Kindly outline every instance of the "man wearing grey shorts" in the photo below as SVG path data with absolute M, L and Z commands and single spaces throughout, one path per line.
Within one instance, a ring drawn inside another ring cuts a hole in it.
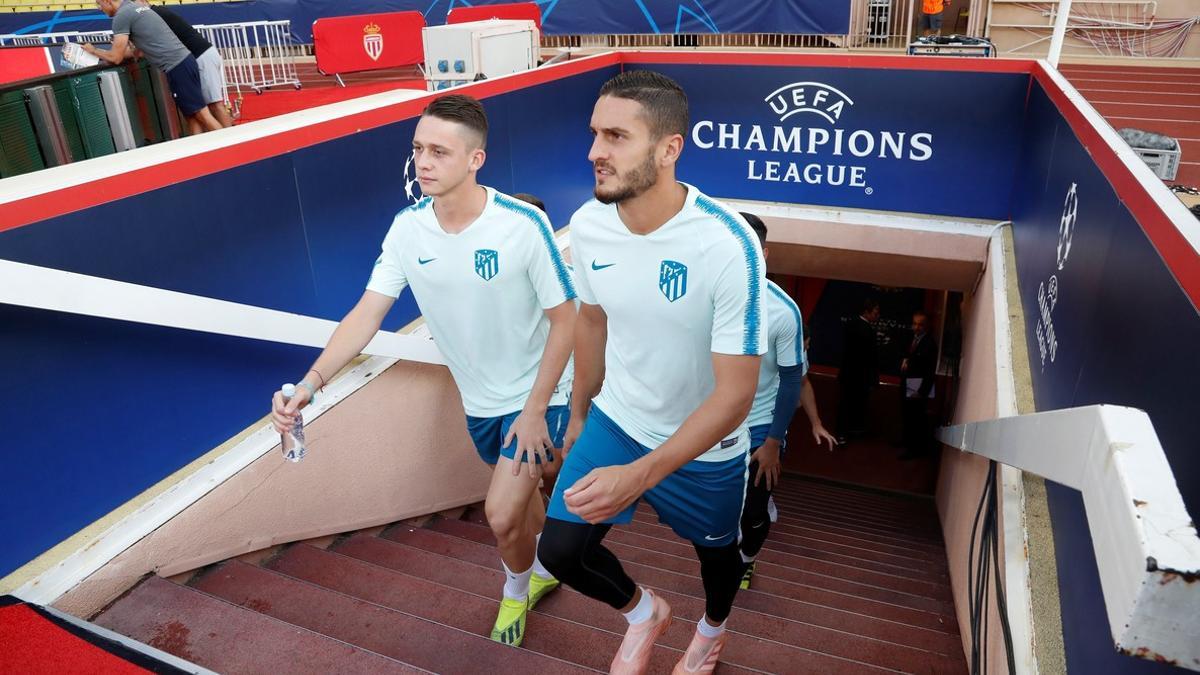
M 147 5 L 161 18 L 180 41 L 196 59 L 199 69 L 202 94 L 209 110 L 222 127 L 231 127 L 234 122 L 226 104 L 223 60 L 216 48 L 198 31 L 182 17 L 162 5 L 151 5 L 145 0 L 139 0 L 139 4 Z
M 96 0 L 97 6 L 107 15 L 113 18 L 112 50 L 104 50 L 88 44 L 82 48 L 110 63 L 121 64 L 131 53 L 135 44 L 151 64 L 165 73 L 179 110 L 186 117 L 191 134 L 221 129 L 222 125 L 211 113 L 202 93 L 199 69 L 196 59 L 160 18 L 149 7 L 132 0 Z

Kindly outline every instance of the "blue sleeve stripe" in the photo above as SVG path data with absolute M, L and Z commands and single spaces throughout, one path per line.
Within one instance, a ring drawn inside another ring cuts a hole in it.
M 790 296 L 775 284 L 768 280 L 768 288 L 771 293 L 783 302 L 783 303 L 791 312 L 796 322 L 797 329 L 796 333 L 797 335 L 795 353 L 796 363 L 799 365 L 806 363 L 803 345 L 804 340 L 802 315 L 798 306 Z
M 748 279 L 748 301 L 744 321 L 743 355 L 759 355 L 761 322 L 759 314 L 761 303 L 761 288 L 760 279 L 764 275 L 748 228 L 729 212 L 704 195 L 698 195 L 695 204 L 701 211 L 714 217 L 723 224 L 741 245 L 744 257 Z
M 541 212 L 530 205 L 495 192 L 495 203 L 500 207 L 523 216 L 531 221 L 537 228 L 550 256 L 557 277 L 566 300 L 574 300 L 577 296 L 570 274 L 563 259 L 561 252 L 556 244 L 545 216 Z

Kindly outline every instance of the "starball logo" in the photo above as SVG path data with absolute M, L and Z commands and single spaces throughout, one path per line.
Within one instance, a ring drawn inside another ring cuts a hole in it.
M 828 84 L 812 81 L 802 81 L 784 85 L 769 93 L 762 101 L 780 123 L 768 126 L 729 120 L 701 120 L 692 125 L 691 136 L 692 143 L 702 151 L 732 151 L 761 153 L 761 157 L 752 157 L 745 160 L 745 180 L 790 183 L 858 189 L 869 195 L 875 191 L 869 183 L 868 170 L 859 160 L 872 159 L 923 162 L 933 158 L 933 133 L 858 129 L 851 127 L 855 102 L 848 94 Z
M 1046 369 L 1047 359 L 1053 364 L 1059 352 L 1059 342 L 1053 319 L 1053 314 L 1060 296 L 1061 289 L 1057 273 L 1064 271 L 1070 254 L 1078 216 L 1078 204 L 1077 183 L 1071 183 L 1064 200 L 1059 226 L 1056 250 L 1056 273 L 1052 273 L 1045 282 L 1040 282 L 1037 293 L 1038 311 L 1038 320 L 1035 327 L 1035 335 L 1038 346 L 1042 372 Z

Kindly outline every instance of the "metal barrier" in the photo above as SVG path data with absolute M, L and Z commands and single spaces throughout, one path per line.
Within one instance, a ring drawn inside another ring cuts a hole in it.
M 72 32 L 63 32 L 32 34 L 0 34 L 0 47 L 58 45 L 74 42 L 78 43 L 91 42 L 106 42 L 111 40 L 111 31 Z
M 194 26 L 219 50 L 225 65 L 226 87 L 233 87 L 240 95 L 242 86 L 259 93 L 273 86 L 290 85 L 297 89 L 301 88 L 295 65 L 295 59 L 303 54 L 302 48 L 291 40 L 290 20 L 279 20 Z

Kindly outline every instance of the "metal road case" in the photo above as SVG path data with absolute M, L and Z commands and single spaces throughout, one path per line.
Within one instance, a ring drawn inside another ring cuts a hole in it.
M 133 129 L 120 74 L 117 70 L 108 70 L 99 73 L 99 87 L 115 149 L 119 152 L 134 149 L 139 145 L 138 140 L 134 135 Z
M 43 157 L 47 166 L 57 166 L 73 162 L 74 158 L 66 132 L 53 87 L 45 85 L 24 89 L 29 112 Z

